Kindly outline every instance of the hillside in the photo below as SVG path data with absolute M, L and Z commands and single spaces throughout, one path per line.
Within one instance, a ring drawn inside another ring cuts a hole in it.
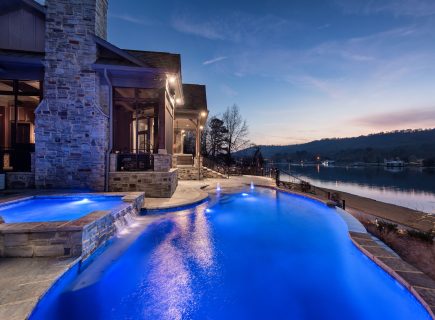
M 303 144 L 281 146 L 267 145 L 259 146 L 264 157 L 276 161 L 307 161 L 314 160 L 318 155 L 322 159 L 330 159 L 342 162 L 353 162 L 357 161 L 368 162 L 381 162 L 385 159 L 399 158 L 408 161 L 415 161 L 418 159 L 424 159 L 435 158 L 435 129 L 429 129 L 425 130 L 405 130 L 373 134 L 365 136 L 346 138 L 322 139 Z M 236 153 L 236 157 L 244 157 L 252 155 L 255 146 Z

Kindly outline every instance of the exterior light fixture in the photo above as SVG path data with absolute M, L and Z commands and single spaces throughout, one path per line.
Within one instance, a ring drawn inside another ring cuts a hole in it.
M 202 130 L 205 128 L 201 125 L 201 126 L 199 127 L 201 131 Z
M 169 76 L 168 79 L 169 83 L 174 84 L 176 81 L 176 77 L 174 76 Z
M 201 117 L 206 117 L 207 113 L 208 112 L 202 111 L 204 112 L 201 112 L 200 116 L 201 114 Z
M 177 105 L 181 105 L 182 101 L 181 98 L 176 98 L 176 100 L 175 101 Z
M 184 133 L 186 131 L 183 129 L 182 128 L 181 133 Z

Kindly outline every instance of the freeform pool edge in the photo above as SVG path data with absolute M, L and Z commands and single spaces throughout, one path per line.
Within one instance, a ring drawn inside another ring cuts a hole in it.
M 348 230 L 348 235 L 353 244 L 365 255 L 394 279 L 403 285 L 422 305 L 433 319 L 435 319 L 435 281 L 425 274 L 412 266 L 399 257 L 393 255 L 383 248 L 370 237 L 368 233 L 356 232 Z M 328 205 L 327 201 L 315 197 L 311 195 L 301 193 L 277 187 L 256 185 L 259 187 L 270 188 L 281 192 L 304 197 L 317 201 L 326 205 Z M 407 273 L 411 273 L 418 276 L 416 277 L 409 277 L 405 280 L 404 276 Z M 364 244 L 363 240 L 372 240 L 374 244 L 370 245 Z M 403 267 L 398 269 L 398 265 L 407 266 L 409 271 L 403 270 Z M 348 227 L 349 229 L 350 226 L 347 220 L 342 218 Z M 349 215 L 353 217 L 352 215 L 345 210 L 341 210 Z M 381 258 L 390 258 L 390 260 L 385 259 L 381 260 Z M 423 283 L 427 284 L 424 286 L 420 285 Z M 399 272 L 404 274 L 400 276 Z

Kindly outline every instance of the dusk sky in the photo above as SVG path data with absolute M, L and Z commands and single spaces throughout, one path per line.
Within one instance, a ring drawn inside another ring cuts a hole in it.
M 321 138 L 351 136 L 395 129 L 435 127 L 435 0 L 261 0 L 220 0 L 216 1 L 192 0 L 177 1 L 146 0 L 109 0 L 109 41 L 122 48 L 180 53 L 182 57 L 183 81 L 187 83 L 198 83 L 207 85 L 208 103 L 211 114 L 220 114 L 230 105 L 237 104 L 249 123 L 251 141 L 260 144 L 286 144 L 301 143 Z

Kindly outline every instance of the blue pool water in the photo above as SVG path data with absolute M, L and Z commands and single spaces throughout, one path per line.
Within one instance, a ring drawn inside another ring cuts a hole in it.
M 104 196 L 85 195 L 81 196 L 60 196 L 38 197 L 9 204 L 0 206 L 0 216 L 4 219 L 6 223 L 37 222 L 43 222 L 66 221 L 74 220 L 82 217 L 96 210 L 109 210 L 123 203 L 121 196 Z
M 359 251 L 348 238 L 346 226 L 334 210 L 312 200 L 268 190 L 257 190 L 250 193 L 219 197 L 215 205 L 208 208 L 206 204 L 170 215 L 150 225 L 120 257 L 107 265 L 104 271 L 94 276 L 99 279 L 88 284 L 83 280 L 91 268 L 65 278 L 41 302 L 30 319 L 279 319 L 353 319 L 402 319 L 407 320 L 430 319 L 428 314 L 412 295 Z

